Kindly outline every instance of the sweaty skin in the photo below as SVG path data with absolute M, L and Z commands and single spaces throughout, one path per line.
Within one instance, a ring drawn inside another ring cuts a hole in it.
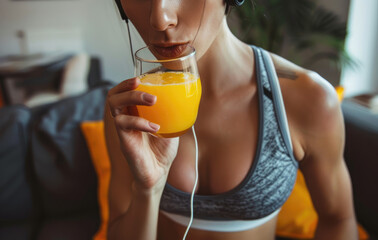
M 128 0 L 122 2 L 124 10 L 144 40 L 148 44 L 188 43 L 193 44 L 197 51 L 198 64 L 203 90 L 196 126 L 199 148 L 199 181 L 196 194 L 219 194 L 234 188 L 245 178 L 255 156 L 258 139 L 258 101 L 253 51 L 250 47 L 233 36 L 228 27 L 224 16 L 225 6 L 221 0 L 207 0 L 200 30 L 194 44 L 193 41 L 197 31 L 200 15 L 196 14 L 190 16 L 177 2 L 190 3 L 190 11 L 202 12 L 203 0 Z M 108 92 L 105 119 L 105 132 L 112 168 L 111 180 L 109 193 L 110 215 L 108 234 L 109 239 L 157 239 L 172 240 L 181 239 L 186 227 L 177 224 L 159 213 L 159 201 L 166 182 L 183 191 L 191 192 L 194 183 L 195 171 L 194 167 L 195 147 L 192 133 L 188 132 L 180 138 L 168 139 L 155 138 L 147 133 L 157 131 L 157 125 L 132 115 L 135 105 L 153 105 L 156 101 L 155 97 L 143 92 L 131 91 L 139 85 L 139 80 L 134 78 L 122 82 Z M 335 91 L 329 83 L 317 74 L 295 65 L 277 55 L 271 54 L 278 75 L 288 121 L 295 156 L 304 175 L 315 207 L 319 216 L 319 222 L 316 234 L 316 239 L 352 240 L 357 238 L 356 223 L 353 208 L 350 180 L 343 158 L 344 138 L 344 129 L 342 115 Z M 222 233 L 191 229 L 187 239 L 226 240 L 237 239 L 274 240 L 277 217 L 261 226 L 244 232 Z

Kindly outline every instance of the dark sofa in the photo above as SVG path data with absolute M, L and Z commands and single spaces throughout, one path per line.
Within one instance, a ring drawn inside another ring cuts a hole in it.
M 102 120 L 106 94 L 111 84 L 95 84 L 90 91 L 79 96 L 68 98 L 52 104 L 30 109 L 20 105 L 4 107 L 0 110 L 0 239 L 15 239 L 19 240 L 34 239 L 42 240 L 49 239 L 59 239 L 76 240 L 91 239 L 99 227 L 100 221 L 97 198 L 97 182 L 95 173 L 85 141 L 80 129 L 80 123 L 87 120 Z M 346 138 L 345 159 L 352 178 L 356 211 L 359 222 L 366 228 L 373 239 L 377 239 L 378 221 L 377 191 L 378 175 L 378 117 L 365 108 L 349 100 L 345 100 L 342 106 L 346 125 Z
M 20 105 L 11 106 L 0 109 L 0 192 L 0 239 L 91 239 L 98 227 L 100 222 L 97 199 L 97 182 L 95 173 L 86 144 L 85 140 L 80 130 L 80 123 L 89 120 L 101 120 L 103 116 L 105 98 L 110 85 L 105 85 L 92 89 L 84 94 L 41 107 L 30 109 Z
M 344 156 L 352 179 L 355 208 L 358 221 L 362 224 L 369 233 L 372 240 L 378 240 L 378 114 L 371 111 L 367 108 L 350 99 L 345 99 L 342 105 L 343 112 L 345 121 L 346 135 L 345 152 Z
M 106 95 L 112 84 L 102 79 L 100 58 L 91 56 L 90 61 L 90 66 L 87 78 L 89 90 L 85 93 L 78 96 L 66 98 L 53 103 L 47 104 L 32 108 L 21 105 L 11 105 L 0 108 L 0 240 L 47 239 L 91 239 L 98 228 L 100 221 L 97 198 L 97 180 L 85 140 L 80 130 L 80 123 L 87 120 L 99 120 L 103 118 L 104 104 Z M 65 58 L 55 64 L 46 67 L 44 72 L 40 73 L 39 78 L 58 84 L 64 67 L 69 58 Z

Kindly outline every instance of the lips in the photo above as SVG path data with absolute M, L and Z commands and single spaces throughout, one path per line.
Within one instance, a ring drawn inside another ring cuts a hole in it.
M 169 58 L 177 58 L 181 56 L 185 51 L 188 45 L 189 44 L 161 44 L 159 45 L 152 45 L 152 49 L 151 50 L 158 54 L 160 56 L 164 59 Z

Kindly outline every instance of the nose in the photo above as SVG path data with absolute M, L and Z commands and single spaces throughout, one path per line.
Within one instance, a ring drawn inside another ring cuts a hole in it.
M 178 4 L 176 3 L 169 3 L 169 0 L 152 0 L 151 12 L 150 13 L 150 23 L 153 28 L 158 31 L 164 31 L 177 25 L 177 8 L 174 6 Z M 180 1 L 176 1 L 174 2 L 178 2 Z

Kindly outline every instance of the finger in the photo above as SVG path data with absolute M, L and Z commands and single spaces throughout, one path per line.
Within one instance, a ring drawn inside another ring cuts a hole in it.
M 160 128 L 160 126 L 145 119 L 140 117 L 128 115 L 119 115 L 114 118 L 115 124 L 117 128 L 123 131 L 138 131 L 154 133 L 158 131 Z
M 126 91 L 129 91 L 137 88 L 137 87 L 140 83 L 140 81 L 138 77 L 133 78 L 129 79 L 128 79 L 120 83 L 111 89 L 109 90 L 108 95 L 112 95 Z
M 157 99 L 157 97 L 148 93 L 134 90 L 135 91 L 130 91 L 117 94 L 108 97 L 108 101 L 113 118 L 114 117 L 120 114 L 129 114 L 126 112 L 124 112 L 125 108 L 127 107 L 139 105 L 151 106 L 155 104 Z
M 139 116 L 139 114 L 138 110 L 136 106 L 130 106 L 126 108 L 125 107 L 125 112 L 126 110 L 125 114 L 135 116 Z

